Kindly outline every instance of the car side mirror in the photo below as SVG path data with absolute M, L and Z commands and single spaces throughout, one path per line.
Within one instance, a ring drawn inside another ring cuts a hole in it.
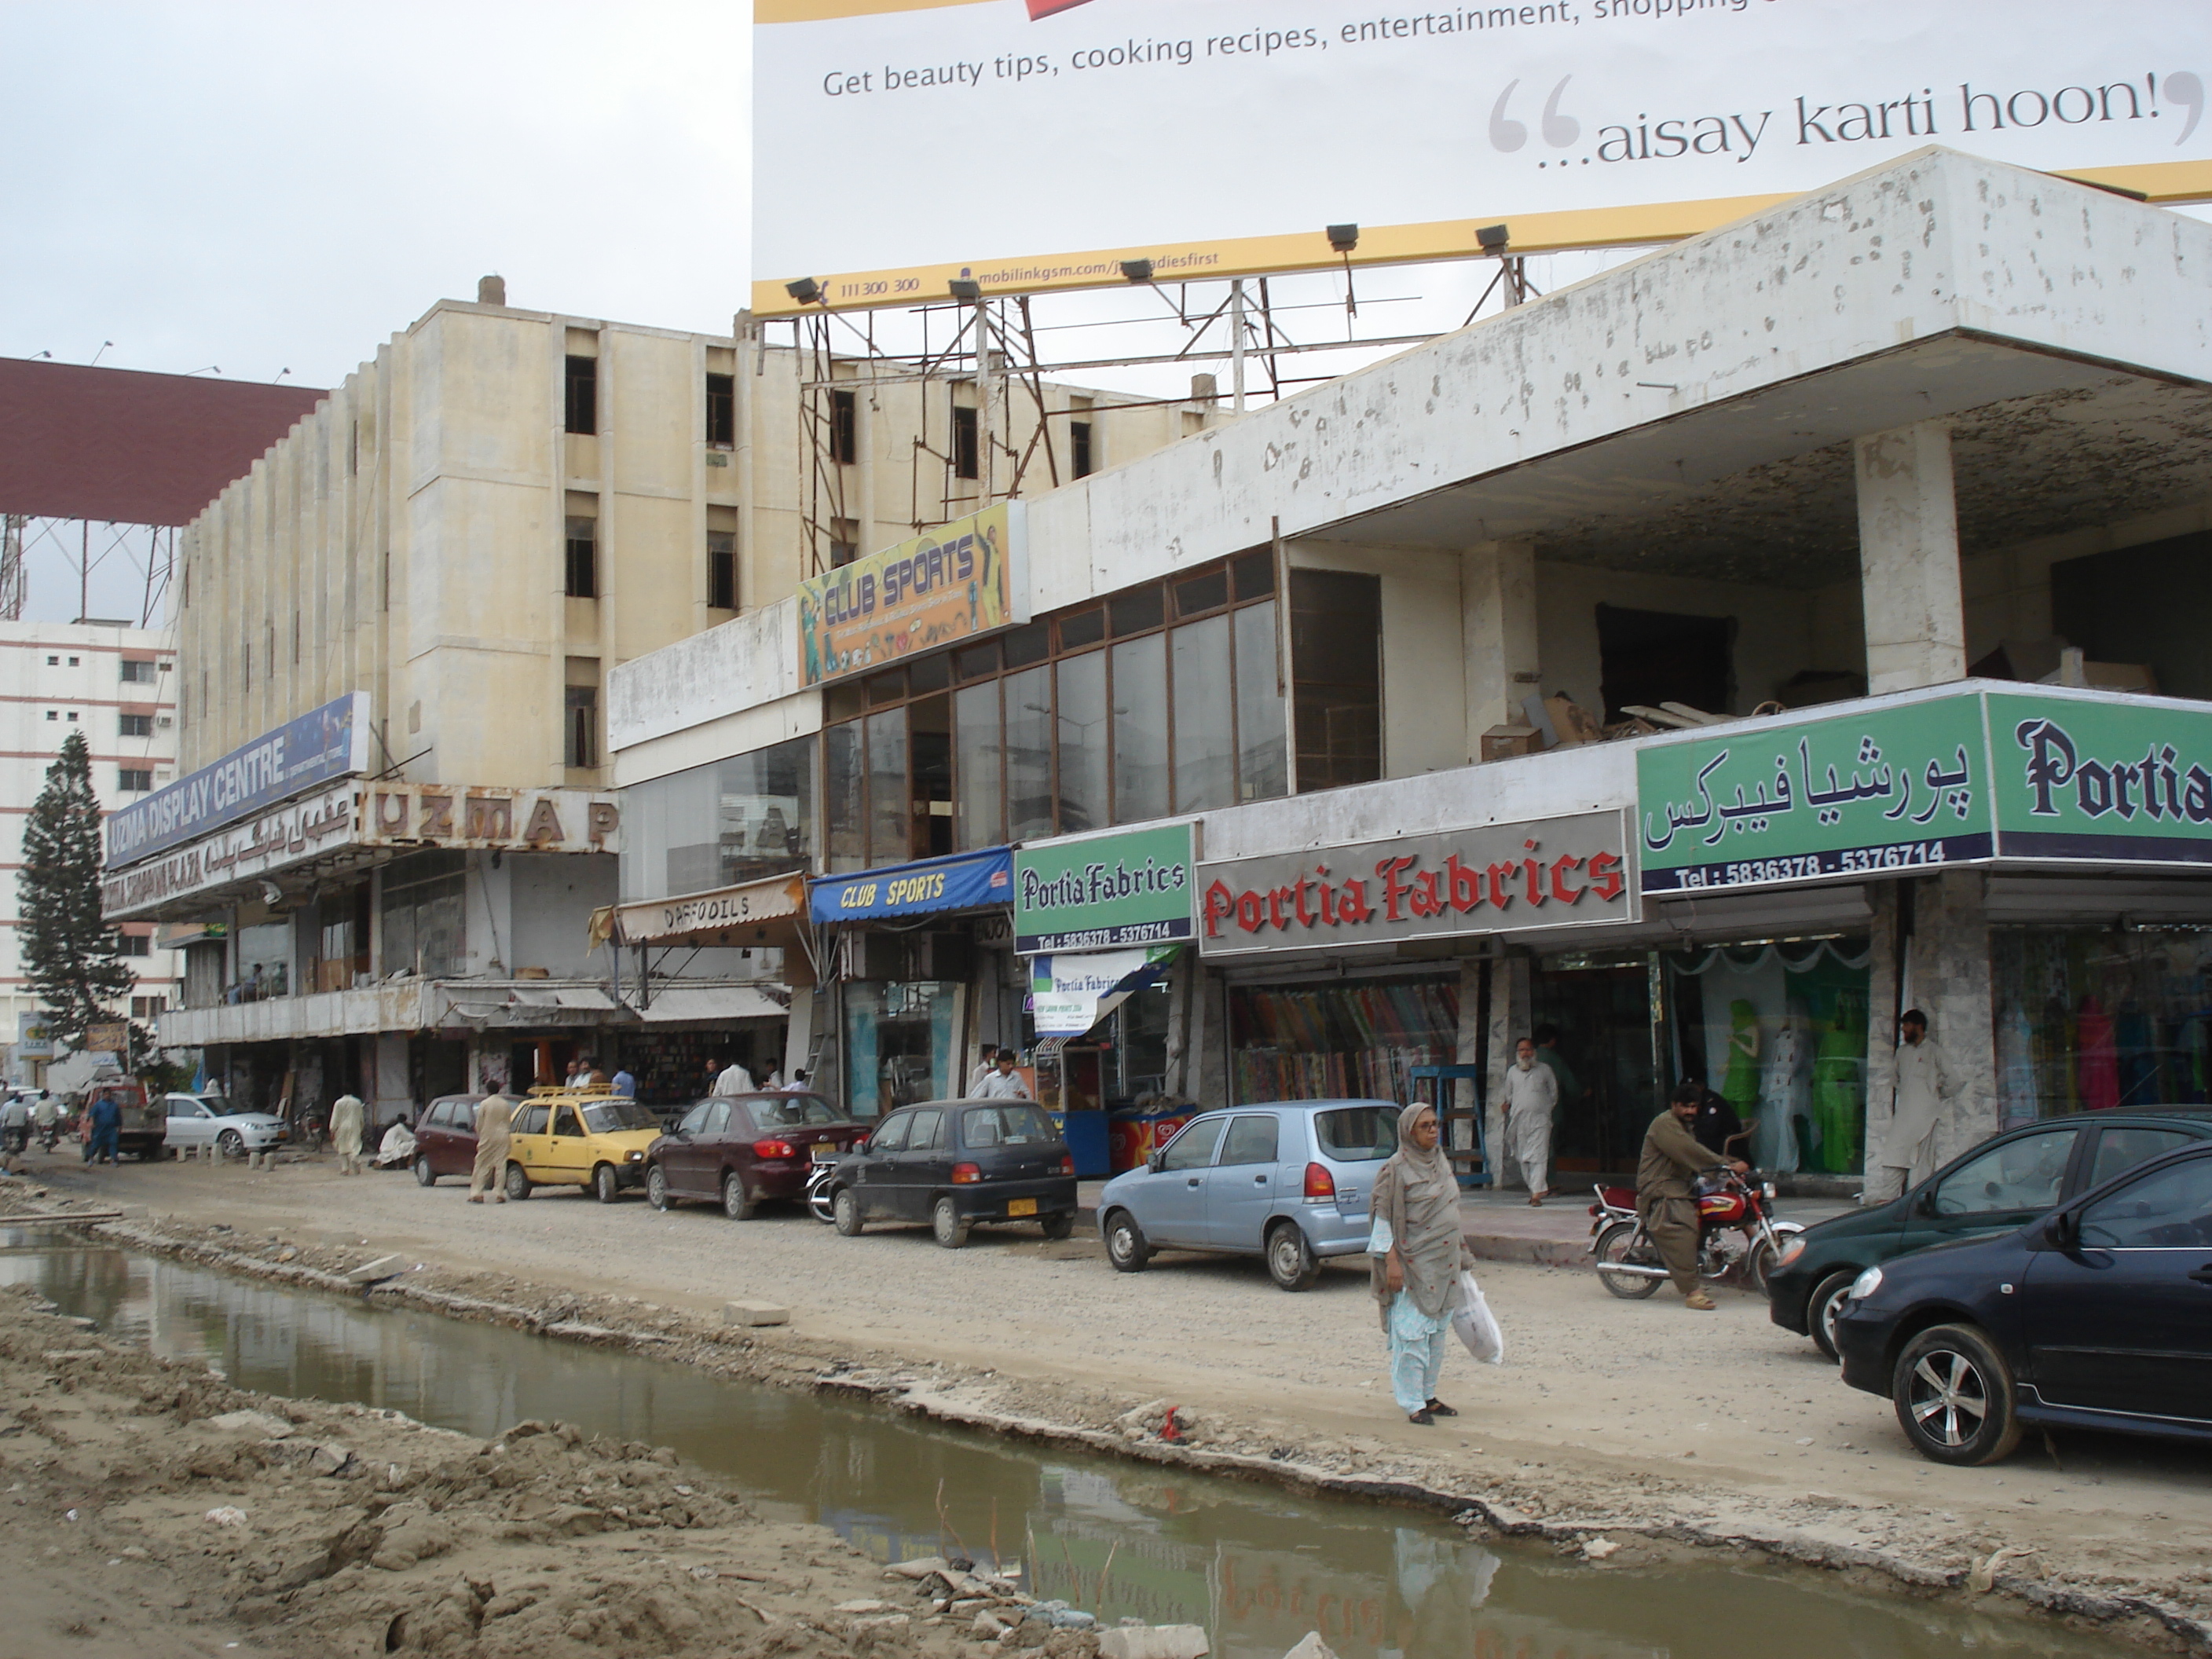
M 2054 1249 L 2063 1250 L 2070 1249 L 2075 1242 L 2074 1217 L 2069 1213 L 2062 1212 L 2052 1215 L 2045 1220 L 2040 1231 L 2044 1243 Z
M 1149 1154 L 1146 1160 L 1146 1166 L 1148 1172 L 1158 1173 L 1163 1169 L 1164 1161 L 1164 1152 L 1157 1151 Z

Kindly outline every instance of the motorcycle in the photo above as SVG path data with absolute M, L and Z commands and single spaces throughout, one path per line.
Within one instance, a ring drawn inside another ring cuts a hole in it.
M 38 1131 L 38 1139 L 44 1151 L 51 1153 L 54 1151 L 62 1136 L 63 1125 L 58 1119 L 40 1126 Z
M 1724 1170 L 1692 1184 L 1699 1219 L 1698 1264 L 1700 1279 L 1717 1282 L 1731 1279 L 1760 1296 L 1789 1237 L 1805 1231 L 1801 1224 L 1773 1220 L 1771 1209 L 1776 1189 L 1771 1182 L 1752 1181 Z M 1598 1275 L 1609 1292 L 1628 1300 L 1650 1297 L 1668 1276 L 1637 1209 L 1632 1188 L 1600 1186 L 1589 1211 L 1593 1218 L 1589 1250 Z
M 839 1155 L 830 1146 L 817 1146 L 805 1190 L 805 1205 L 817 1220 L 827 1224 L 834 1224 L 835 1216 L 831 1188 Z

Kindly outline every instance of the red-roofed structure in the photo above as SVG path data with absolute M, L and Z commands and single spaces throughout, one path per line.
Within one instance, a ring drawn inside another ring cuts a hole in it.
M 0 514 L 179 527 L 189 522 L 228 483 L 243 474 L 327 394 L 319 390 L 0 357 Z

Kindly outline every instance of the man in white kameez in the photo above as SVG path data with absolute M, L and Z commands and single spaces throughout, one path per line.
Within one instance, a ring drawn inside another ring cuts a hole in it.
M 1896 1081 L 1894 1111 L 1865 1188 L 1865 1205 L 1887 1203 L 1934 1172 L 1936 1133 L 1943 1102 L 1955 1096 L 1961 1084 L 1954 1066 L 1941 1046 L 1927 1037 L 1927 1017 L 1914 1008 L 1900 1016 L 1899 1029 L 1903 1040 L 1895 1055 Z
M 1504 1098 L 1505 1153 L 1517 1166 L 1528 1190 L 1530 1206 L 1540 1206 L 1548 1193 L 1548 1170 L 1553 1116 L 1559 1100 L 1558 1079 L 1550 1066 L 1539 1064 L 1534 1039 L 1525 1036 L 1518 1040 L 1515 1064 L 1507 1070 Z

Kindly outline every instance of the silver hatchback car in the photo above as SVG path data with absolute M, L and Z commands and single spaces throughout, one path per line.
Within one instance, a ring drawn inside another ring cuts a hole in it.
M 1127 1171 L 1107 1182 L 1097 1205 L 1098 1223 L 1111 1262 L 1121 1272 L 1139 1272 L 1158 1249 L 1189 1249 L 1262 1256 L 1279 1286 L 1297 1291 L 1315 1283 L 1323 1258 L 1364 1252 L 1370 1235 L 1370 1206 L 1374 1173 L 1395 1150 L 1399 1105 L 1371 1099 L 1266 1103 L 1212 1110 L 1194 1117 L 1141 1169 Z

